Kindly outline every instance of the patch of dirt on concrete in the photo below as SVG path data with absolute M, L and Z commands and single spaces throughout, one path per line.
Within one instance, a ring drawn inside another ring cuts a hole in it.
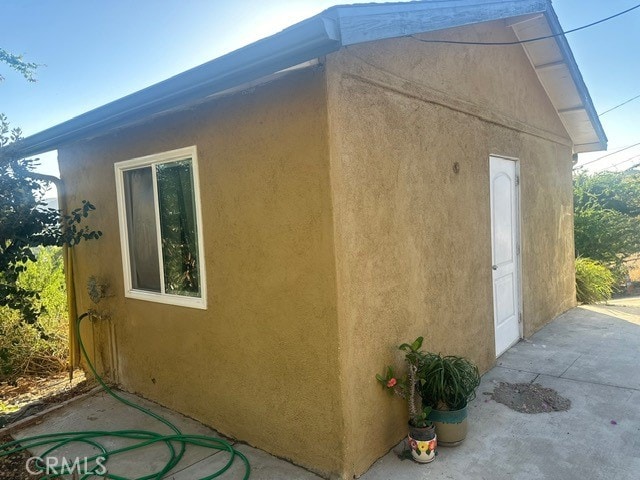
M 495 401 L 503 404 L 515 411 L 528 414 L 543 413 L 558 411 L 567 411 L 571 406 L 571 401 L 559 395 L 558 392 L 552 389 L 543 387 L 539 384 L 533 383 L 521 383 L 513 384 L 505 382 L 500 382 L 494 389 L 491 398 Z

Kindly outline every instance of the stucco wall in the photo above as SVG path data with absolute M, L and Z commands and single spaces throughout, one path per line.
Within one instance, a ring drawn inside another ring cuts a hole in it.
M 373 377 L 387 364 L 401 362 L 395 346 L 423 334 L 428 350 L 471 357 L 484 372 L 495 363 L 492 292 L 489 181 L 489 155 L 501 155 L 520 159 L 521 175 L 523 310 L 527 336 L 574 303 L 571 204 L 571 148 L 569 139 L 521 47 L 496 48 L 422 43 L 411 37 L 349 47 L 327 58 L 331 175 L 334 211 L 341 368 L 345 376 L 341 386 L 345 415 L 346 473 L 359 475 L 406 434 L 404 402 L 385 394 Z M 515 39 L 500 21 L 486 25 L 443 32 L 430 37 L 491 41 Z
M 109 281 L 114 295 L 99 305 L 113 320 L 86 327 L 84 334 L 99 365 L 126 388 L 192 416 L 226 433 L 327 475 L 349 478 L 362 472 L 406 433 L 404 402 L 387 396 L 373 378 L 386 364 L 401 360 L 394 346 L 424 334 L 426 349 L 472 357 L 484 372 L 495 363 L 492 302 L 489 194 L 489 154 L 519 158 L 521 171 L 523 307 L 526 336 L 574 303 L 570 141 L 520 47 L 497 48 L 431 44 L 405 38 L 349 47 L 327 57 L 325 68 L 294 73 L 268 85 L 64 149 L 60 152 L 61 172 L 71 191 L 70 205 L 89 198 L 98 209 L 91 223 L 105 232 L 103 239 L 82 245 L 75 251 L 80 313 L 91 306 L 85 293 L 85 280 L 94 273 Z M 124 299 L 113 162 L 191 145 L 198 147 L 209 306 L 205 311 Z M 431 35 L 484 41 L 514 40 L 508 29 L 500 22 Z
M 89 223 L 105 233 L 99 241 L 86 243 L 76 249 L 76 280 L 81 312 L 90 307 L 84 284 L 90 275 L 98 275 L 109 282 L 114 296 L 101 302 L 99 309 L 110 312 L 115 336 L 117 379 L 123 387 L 196 418 L 224 433 L 326 474 L 337 474 L 343 470 L 342 414 L 339 396 L 337 326 L 332 216 L 329 181 L 325 79 L 322 69 L 293 73 L 273 83 L 189 110 L 160 117 L 150 122 L 80 144 L 68 146 L 59 152 L 62 176 L 71 192 L 70 205 L 86 197 L 98 208 Z M 199 164 L 209 308 L 205 311 L 124 298 L 113 162 L 175 149 L 196 144 Z M 90 352 L 96 352 L 101 370 L 110 369 L 109 325 L 105 322 L 84 329 Z

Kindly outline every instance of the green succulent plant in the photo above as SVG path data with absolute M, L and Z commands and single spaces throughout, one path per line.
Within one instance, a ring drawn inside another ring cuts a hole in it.
M 419 385 L 418 390 L 422 398 L 423 403 L 439 410 L 457 410 L 465 407 L 467 403 L 475 398 L 475 392 L 480 382 L 480 375 L 477 366 L 467 358 L 456 356 L 445 356 L 433 353 L 426 353 L 421 357 L 418 369 Z
M 397 377 L 392 366 L 387 366 L 386 370 L 384 375 L 377 374 L 376 379 L 390 394 L 399 396 L 407 401 L 409 417 L 409 422 L 411 426 L 420 428 L 432 426 L 432 422 L 428 418 L 432 408 L 430 405 L 424 405 L 416 394 L 420 385 L 422 380 L 418 374 L 422 358 L 424 354 L 420 349 L 423 341 L 423 337 L 418 337 L 412 344 L 404 343 L 397 348 L 405 353 L 405 362 L 408 368 L 408 374 L 401 377 Z
M 391 394 L 397 395 L 405 399 L 408 405 L 410 424 L 417 427 L 429 426 L 431 423 L 427 418 L 432 409 L 445 410 L 458 410 L 465 407 L 467 403 L 475 398 L 475 392 L 480 382 L 480 375 L 477 366 L 470 360 L 464 357 L 456 356 L 444 356 L 439 354 L 422 351 L 423 337 L 418 337 L 414 342 L 401 344 L 398 348 L 404 352 L 408 373 L 400 378 L 396 375 L 392 366 L 386 368 L 385 374 L 376 376 L 379 383 Z

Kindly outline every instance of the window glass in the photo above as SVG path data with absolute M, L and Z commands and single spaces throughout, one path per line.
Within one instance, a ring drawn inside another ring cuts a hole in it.
M 191 160 L 159 164 L 156 171 L 161 231 L 165 289 L 166 293 L 182 295 L 198 296 L 200 292 L 199 286 L 197 236 Z
M 115 163 L 125 286 L 125 296 L 145 300 L 197 308 L 206 308 L 206 290 L 200 226 L 200 209 L 197 170 L 196 147 L 187 147 L 181 149 Z
M 132 288 L 156 292 L 161 292 L 160 271 L 159 265 L 156 218 L 154 203 L 153 181 L 151 167 L 124 171 L 124 188 L 126 209 L 130 264 Z

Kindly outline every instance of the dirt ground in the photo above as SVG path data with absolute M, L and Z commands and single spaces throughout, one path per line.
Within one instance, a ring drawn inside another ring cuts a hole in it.
M 0 480 L 29 480 L 41 478 L 41 475 L 30 475 L 27 470 L 26 466 L 27 462 L 31 455 L 25 451 L 4 457 L 0 457 Z M 0 444 L 5 444 L 14 440 L 9 435 L 0 438 Z
M 571 406 L 571 401 L 559 395 L 555 390 L 543 387 L 535 383 L 521 383 L 513 384 L 505 382 L 500 382 L 494 389 L 493 393 L 488 393 L 494 401 L 501 403 L 518 412 L 531 414 L 558 411 L 567 411 Z
M 71 381 L 68 373 L 62 373 L 45 378 L 35 377 L 27 377 L 19 378 L 14 384 L 0 383 L 0 428 L 28 417 L 87 391 L 96 386 L 94 382 L 87 381 L 83 371 L 76 370 Z M 26 468 L 26 463 L 30 456 L 28 451 L 24 451 L 0 458 L 0 480 L 30 480 L 41 478 L 41 475 L 30 475 Z M 11 436 L 6 435 L 0 439 L 0 446 L 14 440 Z
M 0 383 L 0 429 L 16 421 L 20 420 L 91 389 L 95 384 L 87 381 L 82 370 L 76 370 L 71 381 L 68 373 L 61 373 L 44 378 L 38 377 L 21 377 L 14 384 Z

